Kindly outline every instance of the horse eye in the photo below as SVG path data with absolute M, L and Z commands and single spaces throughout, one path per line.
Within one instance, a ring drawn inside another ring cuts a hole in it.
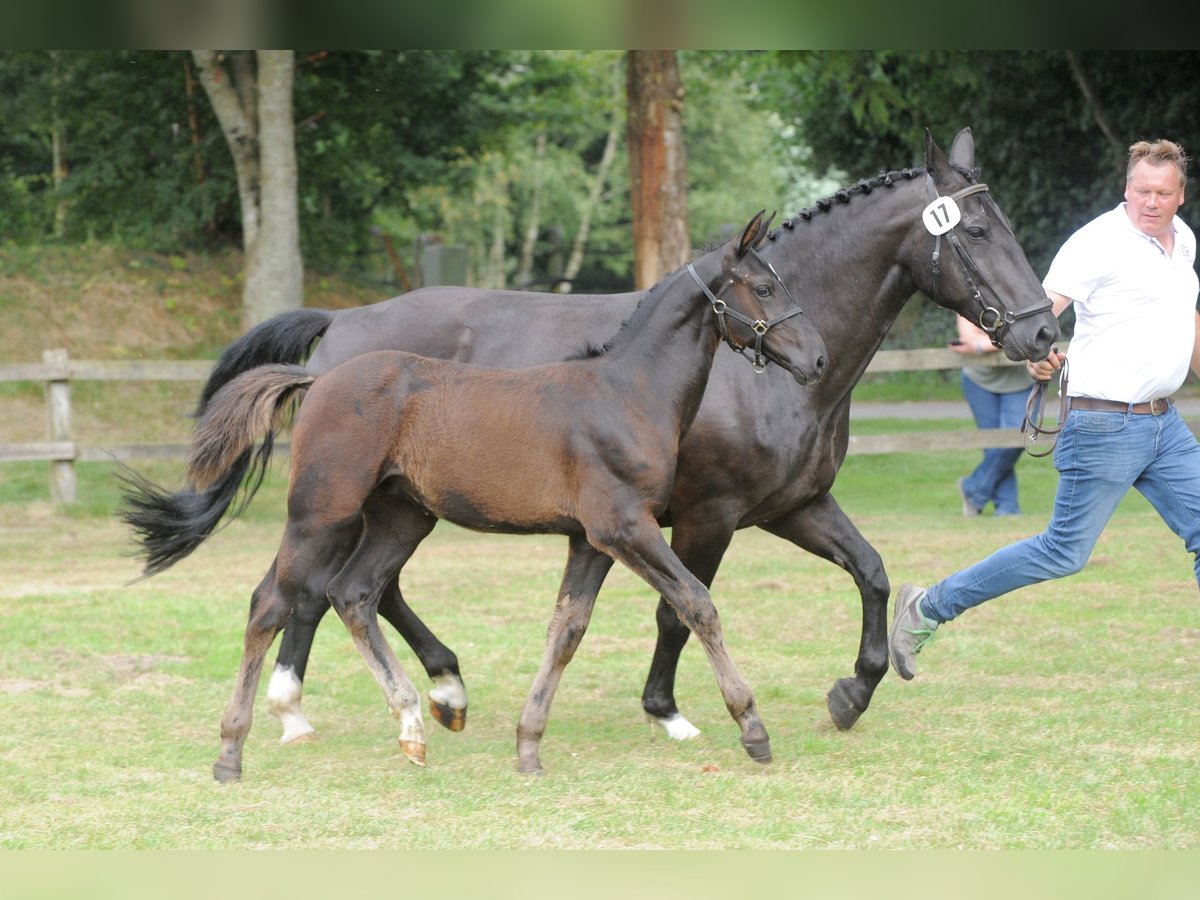
M 968 234 L 972 239 L 981 240 L 985 235 L 984 229 L 977 227 L 972 227 L 967 229 Z
M 771 295 L 772 291 L 770 286 L 766 284 L 760 284 L 756 286 L 755 290 L 758 296 L 763 297 L 768 297 Z

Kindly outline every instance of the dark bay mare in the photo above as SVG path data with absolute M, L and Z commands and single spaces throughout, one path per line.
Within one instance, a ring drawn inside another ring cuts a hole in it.
M 827 706 L 837 728 L 850 729 L 865 710 L 887 668 L 886 619 L 890 588 L 882 560 L 829 493 L 846 453 L 851 392 L 903 307 L 916 291 L 982 325 L 1011 359 L 1044 359 L 1059 330 L 1041 286 L 996 201 L 976 177 L 974 139 L 966 128 L 956 136 L 948 158 L 927 134 L 924 169 L 894 170 L 857 183 L 782 224 L 761 251 L 786 282 L 805 286 L 806 316 L 816 322 L 833 361 L 819 384 L 798 393 L 787 374 L 772 368 L 756 378 L 731 354 L 718 354 L 704 400 L 681 446 L 675 482 L 662 523 L 672 525 L 671 548 L 704 585 L 710 585 L 736 529 L 755 525 L 843 568 L 853 577 L 862 598 L 862 630 L 853 676 L 838 679 L 827 694 Z M 306 366 L 320 372 L 358 354 L 381 348 L 405 349 L 436 357 L 514 368 L 563 358 L 610 335 L 643 295 L 579 296 L 429 287 L 371 306 L 334 312 L 311 309 L 282 315 L 253 329 L 224 352 L 200 398 L 201 412 L 217 389 L 243 370 L 265 362 L 297 362 L 321 338 Z M 268 441 L 253 461 L 248 451 L 211 490 L 167 492 L 136 479 L 127 486 L 125 518 L 140 534 L 149 575 L 189 555 L 220 524 L 251 472 L 242 500 L 249 501 L 271 451 Z M 461 728 L 467 701 L 455 655 L 435 638 L 406 604 L 397 584 L 388 586 L 378 608 L 413 648 L 435 684 L 430 696 L 436 718 L 448 727 Z M 269 707 L 283 720 L 285 742 L 313 731 L 301 712 L 300 694 L 313 634 L 329 603 L 317 596 L 287 623 L 268 694 Z M 679 712 L 673 695 L 676 665 L 690 632 L 662 599 L 657 614 L 659 636 L 642 699 L 647 714 L 675 738 L 699 734 Z M 957 195 L 962 219 L 949 233 L 934 237 L 921 214 L 935 198 Z M 433 528 L 433 521 L 417 517 L 404 527 L 405 544 L 414 547 Z M 587 548 L 571 545 L 571 564 Z
M 213 772 L 222 781 L 237 779 L 263 661 L 278 631 L 296 610 L 326 596 L 342 619 L 400 722 L 400 747 L 409 760 L 424 765 L 426 744 L 418 695 L 382 634 L 376 616 L 377 604 L 410 555 L 411 547 L 397 537 L 397 526 L 415 518 L 444 518 L 470 529 L 521 534 L 565 534 L 578 551 L 563 576 L 542 662 L 517 725 L 518 765 L 522 772 L 541 773 L 539 748 L 556 688 L 587 627 L 598 590 L 614 559 L 626 565 L 660 593 L 704 645 L 728 710 L 741 729 L 741 742 L 753 760 L 770 762 L 770 744 L 750 690 L 726 651 L 717 612 L 708 591 L 671 551 L 657 521 L 667 507 L 681 439 L 698 410 L 722 336 L 739 349 L 753 343 L 759 363 L 776 362 L 799 385 L 817 381 L 826 367 L 824 344 L 783 283 L 754 250 L 770 231 L 760 212 L 735 239 L 674 273 L 649 292 L 614 336 L 596 356 L 522 369 L 492 369 L 387 350 L 358 355 L 320 375 L 296 365 L 268 364 L 244 373 L 221 388 L 209 402 L 193 438 L 187 477 L 199 491 L 213 484 L 286 413 L 286 400 L 304 388 L 303 413 L 294 429 L 285 532 L 275 561 L 253 596 L 239 677 L 222 725 L 222 747 Z

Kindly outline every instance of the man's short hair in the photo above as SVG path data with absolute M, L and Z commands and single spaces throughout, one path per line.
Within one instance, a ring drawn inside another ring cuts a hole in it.
M 1165 139 L 1160 139 L 1153 141 L 1138 141 L 1130 146 L 1127 170 L 1127 182 L 1131 177 L 1135 166 L 1142 161 L 1146 161 L 1155 166 L 1170 164 L 1175 166 L 1180 176 L 1180 188 L 1186 187 L 1187 177 L 1187 165 L 1189 158 L 1179 144 Z

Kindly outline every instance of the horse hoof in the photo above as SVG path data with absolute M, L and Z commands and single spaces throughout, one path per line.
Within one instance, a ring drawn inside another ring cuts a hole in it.
M 432 716 L 440 725 L 453 732 L 461 732 L 465 729 L 467 711 L 466 707 L 456 708 L 436 700 L 430 697 L 429 704 L 429 709 Z
M 213 765 L 213 773 L 215 780 L 221 783 L 232 783 L 240 781 L 241 777 L 241 771 L 240 767 L 234 767 L 219 762 Z
M 857 722 L 863 711 L 855 707 L 844 689 L 843 682 L 850 679 L 844 679 L 837 681 L 828 693 L 826 698 L 828 711 L 835 726 L 842 731 L 850 730 Z
M 545 773 L 543 768 L 538 763 L 532 766 L 518 765 L 518 773 L 526 776 L 538 778 L 544 777 Z
M 402 752 L 408 760 L 416 765 L 423 767 L 426 765 L 426 744 L 402 739 L 399 743 Z
M 772 753 L 769 739 L 761 739 L 763 740 L 751 741 L 742 740 L 742 745 L 752 760 L 761 764 L 766 764 L 772 762 Z

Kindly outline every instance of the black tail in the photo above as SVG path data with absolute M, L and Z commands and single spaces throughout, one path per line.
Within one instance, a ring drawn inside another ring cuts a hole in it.
M 136 532 L 144 563 L 143 576 L 155 575 L 186 557 L 214 532 L 240 492 L 242 498 L 227 515 L 231 520 L 241 514 L 263 482 L 273 448 L 273 436 L 269 433 L 257 450 L 243 452 L 220 480 L 201 493 L 186 487 L 172 494 L 124 466 L 117 473 L 122 485 L 122 503 L 116 514 Z M 314 341 L 326 331 L 336 314 L 321 309 L 302 309 L 279 315 L 253 328 L 227 348 L 218 359 L 202 391 L 195 414 L 199 419 L 215 393 L 224 385 L 243 372 L 269 363 L 294 364 L 304 362 Z

